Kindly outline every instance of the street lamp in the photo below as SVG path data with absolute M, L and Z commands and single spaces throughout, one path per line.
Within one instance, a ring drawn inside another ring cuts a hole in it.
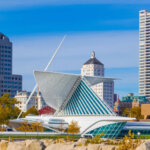
M 139 132 L 137 133 L 138 137 L 138 139 L 141 133 Z

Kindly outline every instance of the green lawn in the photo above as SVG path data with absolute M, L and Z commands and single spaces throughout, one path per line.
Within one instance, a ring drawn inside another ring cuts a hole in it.
M 46 138 L 47 139 L 51 139 L 64 138 L 64 139 L 68 138 L 73 140 L 77 140 L 81 137 L 80 136 L 72 135 L 41 135 L 43 136 L 37 135 L 31 135 L 33 136 L 26 135 L 28 136 L 22 135 L 9 135 L 11 136 L 7 135 L 0 135 L 0 139 L 6 139 L 10 137 L 10 138 L 17 139 L 42 139 Z
M 140 135 L 139 137 L 142 139 L 150 139 L 150 135 Z M 135 137 L 138 137 L 136 134 Z

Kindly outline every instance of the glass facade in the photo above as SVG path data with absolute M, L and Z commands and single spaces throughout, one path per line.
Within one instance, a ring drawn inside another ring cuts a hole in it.
M 64 109 L 63 109 L 61 114 L 64 115 L 115 115 L 114 113 L 105 102 L 100 99 L 89 87 L 84 80 L 81 80 L 80 84 L 78 86 L 71 97 Z
M 1 33 L 0 34 L 0 96 L 4 94 L 4 93 L 8 93 L 13 97 L 14 97 L 17 91 L 21 91 L 22 89 L 22 76 L 20 75 L 13 75 L 12 72 L 12 44 L 6 36 Z
M 135 133 L 133 134 L 138 135 L 139 132 L 140 134 L 141 135 L 150 135 L 150 130 L 148 129 L 131 129 L 131 133 Z M 129 129 L 123 129 L 120 133 L 118 137 L 121 138 L 125 136 L 126 135 L 128 135 Z
M 101 137 L 106 138 L 112 138 L 110 139 L 115 138 L 117 138 L 124 126 L 125 126 L 126 122 L 119 122 L 111 124 L 110 124 L 103 126 L 100 127 L 90 131 L 85 134 L 92 134 L 94 136 L 101 134 L 99 133 L 103 133 L 105 134 Z
M 56 133 L 56 131 L 50 128 L 46 128 L 45 126 L 44 131 L 45 132 L 49 132 Z
M 148 122 L 127 122 L 125 126 L 120 133 L 119 137 L 121 137 L 119 138 L 123 137 L 128 134 L 129 130 L 132 130 L 130 131 L 136 135 L 138 135 L 139 132 L 141 136 L 142 134 L 144 138 L 144 135 L 150 135 L 150 123 Z

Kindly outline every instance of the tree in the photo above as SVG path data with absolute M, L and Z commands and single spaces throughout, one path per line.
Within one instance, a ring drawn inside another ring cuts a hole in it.
M 18 107 L 15 106 L 12 112 L 13 114 L 11 119 L 13 119 L 17 118 L 21 111 Z
M 44 127 L 43 127 L 41 122 L 37 122 L 29 123 L 26 121 L 21 123 L 22 125 L 16 129 L 19 131 L 28 132 L 43 132 L 44 131 Z
M 34 107 L 36 106 L 32 106 L 32 107 L 28 109 L 25 113 L 22 114 L 22 117 L 25 117 L 30 114 L 37 115 L 38 115 L 38 112 L 36 108 Z
M 11 98 L 10 95 L 11 94 L 5 93 L 5 95 L 4 93 L 2 97 L 0 97 L 0 105 L 3 107 L 8 107 L 12 108 L 15 104 L 19 103 L 15 98 Z
M 0 127 L 5 124 L 8 124 L 9 120 L 9 119 L 13 119 L 17 117 L 16 116 L 20 113 L 17 112 L 21 111 L 17 108 L 13 106 L 19 102 L 14 98 L 12 98 L 11 99 L 10 94 L 6 94 L 8 93 L 4 94 L 2 95 L 4 96 L 0 97 Z
M 27 121 L 23 122 L 21 124 L 21 126 L 20 126 L 17 128 L 15 128 L 19 131 L 28 132 L 30 131 L 30 127 Z
M 138 120 L 143 119 L 143 116 L 141 114 L 141 108 L 139 107 L 134 107 L 130 109 L 126 108 L 124 109 L 122 114 L 123 116 L 134 117 Z
M 130 112 L 129 108 L 125 108 L 122 113 L 123 116 L 128 116 Z
M 136 118 L 139 122 L 139 120 L 144 118 L 143 117 L 141 114 L 141 108 L 139 107 L 134 107 L 130 110 L 131 114 L 131 117 L 136 117 Z
M 41 122 L 33 122 L 35 123 L 31 123 L 31 127 L 34 131 L 43 132 L 44 131 L 44 127 L 43 127 Z
M 73 121 L 72 119 L 71 124 L 69 124 L 67 132 L 73 134 L 79 133 L 80 131 L 80 127 L 78 126 L 78 122 L 77 121 Z

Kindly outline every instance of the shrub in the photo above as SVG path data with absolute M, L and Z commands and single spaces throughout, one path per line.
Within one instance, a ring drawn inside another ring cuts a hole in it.
M 39 132 L 43 132 L 44 130 L 44 128 L 40 122 L 35 122 L 30 124 L 27 122 L 23 122 L 21 126 L 17 128 L 17 130 L 25 132 L 34 132 L 38 131 Z
M 142 142 L 139 138 L 135 139 L 133 139 L 134 137 L 134 133 L 131 133 L 131 130 L 129 130 L 128 135 L 127 135 L 119 142 L 119 146 L 117 150 L 135 150 Z
M 102 144 L 100 143 L 105 142 L 100 138 L 105 135 L 104 134 L 103 131 L 101 134 L 97 135 L 91 139 L 87 139 L 85 143 L 85 145 L 90 144 L 88 143 L 93 144 Z
M 75 134 L 80 132 L 80 127 L 78 126 L 78 122 L 76 121 L 72 121 L 71 124 L 69 124 L 67 131 L 68 133 Z

